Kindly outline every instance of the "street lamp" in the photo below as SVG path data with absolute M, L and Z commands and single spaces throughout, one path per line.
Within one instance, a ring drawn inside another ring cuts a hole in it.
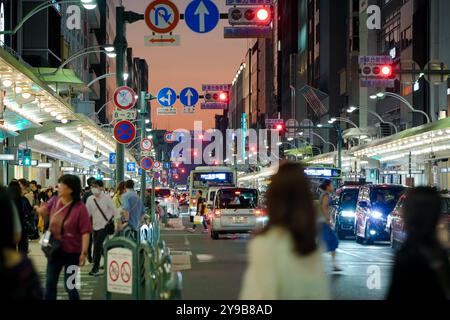
M 336 145 L 335 145 L 332 143 L 327 141 L 320 135 L 314 132 L 312 132 L 313 135 L 318 138 L 325 144 L 329 145 L 333 147 L 333 148 L 334 153 L 337 149 Z
M 394 93 L 388 92 L 380 92 L 378 93 L 370 96 L 370 99 L 374 100 L 381 99 L 387 96 L 387 97 L 391 97 L 396 99 L 402 102 L 414 113 L 419 113 L 423 115 L 427 120 L 427 124 L 431 123 L 430 116 L 429 118 L 428 114 L 423 111 L 415 109 L 410 103 L 408 100 L 407 100 L 402 96 Z
M 62 0 L 56 3 L 54 0 L 48 0 L 37 6 L 26 15 L 16 26 L 13 30 L 0 31 L 0 34 L 13 35 L 17 33 L 18 31 L 25 23 L 27 21 L 36 14 L 56 4 L 81 4 L 86 10 L 90 10 L 95 9 L 97 5 L 96 0 Z
M 396 135 L 398 132 L 397 126 L 394 123 L 383 120 L 381 116 L 377 113 L 373 111 L 369 110 L 367 110 L 368 113 L 376 117 L 382 123 L 388 124 L 394 128 Z M 347 109 L 347 113 L 351 114 L 352 113 L 357 110 L 361 110 L 361 107 L 355 107 L 353 106 Z
M 351 125 L 357 129 L 359 129 L 359 128 L 355 123 L 348 119 L 339 117 L 335 117 L 337 118 L 331 118 L 328 122 L 329 124 L 333 124 L 338 121 L 338 122 L 342 122 L 347 123 Z M 322 124 L 321 126 L 323 126 Z

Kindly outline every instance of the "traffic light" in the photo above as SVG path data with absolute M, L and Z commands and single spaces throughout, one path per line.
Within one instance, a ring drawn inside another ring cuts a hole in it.
M 273 11 L 271 7 L 235 7 L 229 9 L 229 21 L 230 25 L 238 25 L 261 26 L 266 26 L 270 24 L 273 19 Z
M 229 101 L 229 92 L 225 91 L 219 91 L 217 92 L 207 92 L 205 95 L 205 102 L 208 103 L 228 103 Z
M 32 154 L 31 149 L 25 149 L 23 152 L 23 166 L 26 167 L 30 167 L 32 164 Z
M 363 77 L 372 78 L 387 79 L 391 79 L 395 77 L 393 66 L 390 64 L 384 64 L 382 65 L 365 65 L 361 66 L 361 74 Z

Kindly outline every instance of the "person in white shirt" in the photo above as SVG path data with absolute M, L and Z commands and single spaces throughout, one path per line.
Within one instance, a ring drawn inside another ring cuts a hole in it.
M 93 238 L 94 246 L 93 267 L 89 275 L 96 276 L 100 275 L 99 269 L 101 257 L 103 253 L 103 243 L 108 234 L 107 231 L 107 224 L 111 221 L 120 217 L 120 213 L 114 204 L 110 196 L 103 192 L 103 181 L 97 180 L 91 183 L 91 190 L 93 195 L 88 198 L 86 202 L 86 206 L 90 216 L 91 216 L 93 225 Z
M 241 300 L 326 300 L 330 298 L 328 278 L 325 272 L 322 259 L 322 251 L 317 240 L 318 236 L 317 215 L 310 189 L 309 182 L 304 173 L 304 169 L 301 164 L 288 162 L 280 166 L 278 173 L 273 177 L 266 196 L 269 221 L 266 229 L 257 235 L 249 244 L 249 264 L 245 274 L 240 296 Z

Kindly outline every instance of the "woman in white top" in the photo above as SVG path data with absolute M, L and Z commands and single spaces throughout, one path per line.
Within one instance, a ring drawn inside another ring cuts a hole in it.
M 322 300 L 329 299 L 329 290 L 328 279 L 323 268 L 322 253 L 318 240 L 317 215 L 310 190 L 310 186 L 301 164 L 288 162 L 280 166 L 279 171 L 273 178 L 266 196 L 269 221 L 267 228 L 251 241 L 249 247 L 249 264 L 245 275 L 240 297 L 244 300 Z

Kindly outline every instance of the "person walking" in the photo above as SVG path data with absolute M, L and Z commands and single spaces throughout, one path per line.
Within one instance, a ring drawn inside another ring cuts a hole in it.
M 122 207 L 124 211 L 126 217 L 128 217 L 128 225 L 134 232 L 133 238 L 137 239 L 139 232 L 139 230 L 142 224 L 145 213 L 145 208 L 143 202 L 140 198 L 137 193 L 134 189 L 134 184 L 133 180 L 129 180 L 125 182 L 126 192 L 122 196 Z
M 318 231 L 317 224 L 317 215 L 310 189 L 309 181 L 304 172 L 304 168 L 301 164 L 288 162 L 280 165 L 278 173 L 272 177 L 271 183 L 266 197 L 269 221 L 266 227 L 251 240 L 248 248 L 249 258 L 249 264 L 246 270 L 240 294 L 240 299 L 247 300 L 324 300 L 329 299 L 329 286 L 322 260 L 322 251 L 317 240 Z
M 27 254 L 29 250 L 29 236 L 34 234 L 34 218 L 32 214 L 32 208 L 27 198 L 22 195 L 22 191 L 20 185 L 17 181 L 11 181 L 8 187 L 8 190 L 10 198 L 13 203 L 18 214 L 21 228 L 21 235 L 20 240 L 18 244 L 18 251 Z
M 388 294 L 387 299 L 408 301 L 415 300 L 424 300 L 437 301 L 450 300 L 450 266 L 447 253 L 442 246 L 437 237 L 437 226 L 442 213 L 440 194 L 433 188 L 427 187 L 419 187 L 408 192 L 402 210 L 407 237 L 402 247 L 396 254 L 391 283 Z
M 206 206 L 205 200 L 203 197 L 203 193 L 200 189 L 197 193 L 197 198 L 196 196 L 197 202 L 196 200 L 197 204 L 196 216 L 198 216 L 202 218 L 202 224 L 204 228 L 204 233 L 208 233 L 208 226 L 205 218 Z M 195 219 L 194 217 L 193 225 L 191 229 L 188 229 L 189 232 L 194 233 L 196 229 L 197 225 L 195 223 Z
M 103 254 L 103 243 L 107 236 L 114 233 L 114 222 L 115 218 L 119 217 L 119 212 L 115 206 L 110 196 L 103 192 L 104 183 L 100 180 L 96 180 L 91 185 L 92 196 L 87 199 L 86 207 L 93 222 L 93 241 L 94 245 L 93 258 L 93 267 L 89 274 L 92 276 L 100 276 L 100 261 Z M 112 233 L 109 233 L 108 227 L 112 229 Z M 107 226 L 112 222 L 112 227 Z
M 122 181 L 118 184 L 117 189 L 113 197 L 113 201 L 115 205 L 118 209 L 122 207 L 122 195 L 127 191 L 126 188 L 125 183 L 126 182 Z
M 92 231 L 92 227 L 87 209 L 81 200 L 81 181 L 76 175 L 63 175 L 58 181 L 58 196 L 48 203 L 42 205 L 37 209 L 38 213 L 44 216 L 49 216 L 50 221 L 49 226 L 49 230 L 54 238 L 59 241 L 62 246 L 48 258 L 47 269 L 47 276 L 45 298 L 47 300 L 56 300 L 58 279 L 62 269 L 64 268 L 64 284 L 70 300 L 79 300 L 80 296 L 74 283 L 69 283 L 69 279 L 73 274 L 73 266 L 85 266 L 89 241 L 89 236 Z M 79 268 L 74 271 L 79 273 Z
M 1 285 L 0 296 L 1 301 L 18 300 L 42 300 L 43 296 L 43 292 L 38 275 L 29 259 L 24 252 L 17 251 L 16 246 L 18 241 L 21 237 L 21 227 L 19 215 L 11 197 L 11 191 L 4 187 L 0 187 L 0 214 L 1 218 L 0 229 L 0 281 Z
M 18 182 L 20 186 L 21 190 L 23 196 L 26 197 L 29 202 L 29 203 L 32 207 L 34 204 L 34 195 L 32 191 L 30 190 L 30 186 L 29 182 L 25 179 L 21 178 L 23 179 L 19 179 Z
M 336 259 L 336 251 L 339 245 L 339 241 L 334 229 L 332 227 L 332 222 L 330 214 L 330 207 L 331 197 L 333 190 L 333 186 L 330 180 L 325 180 L 319 187 L 321 193 L 319 200 L 319 211 L 320 209 L 319 220 L 323 241 L 325 242 L 327 250 L 331 255 L 332 259 L 333 269 L 334 272 L 339 272 L 343 270 L 338 266 Z
M 87 179 L 87 187 L 85 191 L 82 196 L 82 201 L 85 205 L 87 201 L 87 200 L 91 195 L 92 197 L 91 184 L 97 180 L 93 177 L 91 177 Z M 88 254 L 87 258 L 89 263 L 92 263 L 93 261 L 92 253 L 93 239 L 93 235 L 91 234 L 89 238 Z M 92 225 L 92 221 L 91 219 L 91 223 Z

